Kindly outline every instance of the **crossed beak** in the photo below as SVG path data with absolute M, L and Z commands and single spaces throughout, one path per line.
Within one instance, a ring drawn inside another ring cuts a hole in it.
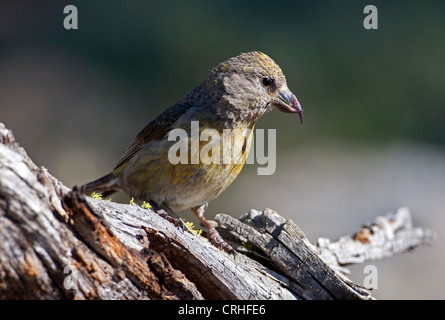
M 286 87 L 279 89 L 272 99 L 273 105 L 279 110 L 286 113 L 298 113 L 300 120 L 301 124 L 303 124 L 303 110 L 295 95 Z

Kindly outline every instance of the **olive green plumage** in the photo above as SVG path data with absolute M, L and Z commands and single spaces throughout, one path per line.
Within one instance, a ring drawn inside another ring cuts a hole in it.
M 279 66 L 268 56 L 260 52 L 250 52 L 231 58 L 212 69 L 204 81 L 190 92 L 181 100 L 168 108 L 144 128 L 136 137 L 127 151 L 110 174 L 81 187 L 81 191 L 88 194 L 94 191 L 108 194 L 119 190 L 138 200 L 152 201 L 161 206 L 167 206 L 175 211 L 191 208 L 193 212 L 203 219 L 202 215 L 204 206 L 216 197 L 230 185 L 242 169 L 250 148 L 248 141 L 243 135 L 235 136 L 243 145 L 240 161 L 227 164 L 189 164 L 170 164 L 168 157 L 168 151 L 175 141 L 168 141 L 168 135 L 171 130 L 177 128 L 185 130 L 190 138 L 192 121 L 199 121 L 199 133 L 206 129 L 214 129 L 222 135 L 224 129 L 253 129 L 256 121 L 265 113 L 275 108 L 287 113 L 297 113 L 302 121 L 302 110 L 297 100 L 287 87 L 286 79 Z

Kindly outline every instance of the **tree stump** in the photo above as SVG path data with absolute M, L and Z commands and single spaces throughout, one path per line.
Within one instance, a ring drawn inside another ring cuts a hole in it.
M 224 214 L 217 215 L 215 219 L 220 233 L 238 252 L 230 255 L 212 246 L 204 237 L 189 230 L 179 229 L 153 211 L 134 204 L 122 204 L 86 197 L 66 187 L 42 167 L 37 167 L 15 140 L 12 133 L 0 122 L 0 299 L 287 299 L 372 299 L 371 292 L 347 279 L 348 270 L 344 267 L 349 264 L 384 258 L 409 250 L 419 245 L 432 243 L 436 234 L 430 230 L 413 226 L 408 208 L 400 208 L 396 213 L 377 218 L 375 223 L 335 241 L 322 238 L 312 245 L 293 221 L 285 219 L 271 209 L 261 211 L 253 210 L 243 215 L 239 220 Z

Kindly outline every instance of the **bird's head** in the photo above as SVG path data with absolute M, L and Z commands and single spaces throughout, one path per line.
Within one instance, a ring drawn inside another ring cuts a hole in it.
M 263 53 L 255 51 L 239 55 L 221 63 L 211 71 L 204 84 L 213 101 L 219 108 L 218 113 L 224 112 L 236 116 L 243 121 L 255 121 L 261 116 L 274 108 L 287 113 L 297 113 L 302 124 L 303 120 L 303 111 L 296 97 L 289 89 L 287 85 L 286 79 L 281 69 L 270 57 Z

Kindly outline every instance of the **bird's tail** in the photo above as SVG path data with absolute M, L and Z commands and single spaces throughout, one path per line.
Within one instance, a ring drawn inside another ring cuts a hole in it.
M 118 183 L 120 180 L 111 173 L 98 179 L 88 183 L 79 187 L 79 191 L 84 194 L 89 195 L 94 192 L 100 193 L 104 198 L 119 190 Z

